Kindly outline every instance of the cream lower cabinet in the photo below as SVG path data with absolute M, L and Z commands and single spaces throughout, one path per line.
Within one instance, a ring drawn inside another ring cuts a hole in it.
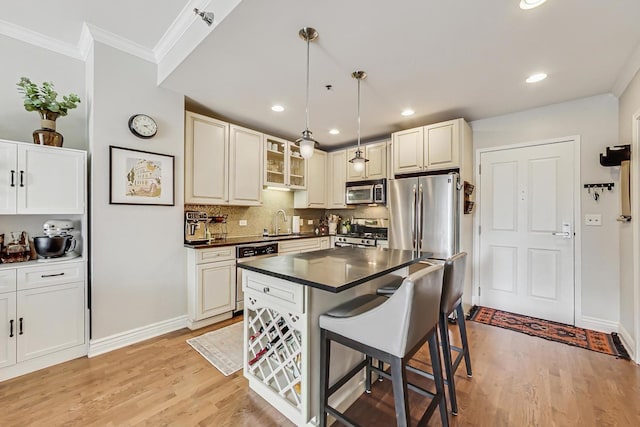
M 327 208 L 327 188 L 326 184 L 327 162 L 327 153 L 316 149 L 312 157 L 307 160 L 307 170 L 308 174 L 307 189 L 302 191 L 296 191 L 294 195 L 294 208 Z
M 85 176 L 86 154 L 82 151 L 24 143 L 0 140 L 0 214 L 80 214 L 84 213 Z
M 322 237 L 282 241 L 278 242 L 278 254 L 302 253 L 326 249 L 330 248 L 330 238 L 329 236 Z
M 202 204 L 261 206 L 263 159 L 263 134 L 202 115 L 186 111 L 185 118 L 185 203 Z
M 345 197 L 345 188 L 347 168 L 347 151 L 343 150 L 328 153 L 328 174 L 327 181 L 328 199 L 327 208 L 332 209 L 342 209 L 347 208 Z
M 187 249 L 188 287 L 188 328 L 195 329 L 209 325 L 232 317 L 236 302 L 236 272 L 235 245 L 215 248 L 197 249 Z
M 76 262 L 54 263 L 44 266 L 10 268 L 0 270 L 0 289 L 8 290 L 12 281 L 14 291 L 0 293 L 0 332 L 5 339 L 0 341 L 0 381 L 9 378 L 81 356 L 87 353 L 86 321 L 85 274 L 84 261 Z

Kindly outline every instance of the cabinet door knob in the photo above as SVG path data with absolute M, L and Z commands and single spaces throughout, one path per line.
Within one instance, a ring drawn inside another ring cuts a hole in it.
M 263 290 L 264 293 L 269 293 L 270 291 L 269 287 L 264 287 Z

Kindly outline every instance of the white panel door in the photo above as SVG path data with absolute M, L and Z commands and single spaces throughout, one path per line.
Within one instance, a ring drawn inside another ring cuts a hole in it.
M 16 363 L 16 344 L 17 334 L 16 301 L 16 292 L 0 294 L 0 368 L 12 365 Z
M 58 351 L 84 344 L 85 335 L 84 306 L 84 281 L 21 291 L 17 292 L 18 341 L 17 346 L 17 356 L 18 362 L 32 359 Z
M 574 170 L 574 141 L 563 142 L 481 153 L 480 196 L 480 263 L 479 267 L 480 303 L 485 306 L 569 324 L 574 323 Z
M 34 145 L 19 145 L 18 150 L 18 176 L 17 213 L 32 214 L 84 214 L 85 172 L 85 158 L 84 153 Z
M 16 144 L 10 143 L 0 142 L 0 214 L 16 214 L 16 194 L 18 186 L 18 178 L 19 172 L 17 168 L 17 148 Z
M 230 155 L 229 166 L 230 170 L 229 187 L 229 204 L 236 205 L 252 205 L 256 206 L 261 204 L 263 171 L 263 134 L 252 130 L 233 125 L 230 125 Z

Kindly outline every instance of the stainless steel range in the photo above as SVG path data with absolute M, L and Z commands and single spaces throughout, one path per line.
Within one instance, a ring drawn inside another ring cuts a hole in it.
M 356 247 L 388 247 L 387 219 L 353 219 L 351 225 L 352 233 L 340 234 L 336 235 L 335 247 L 343 247 L 347 246 Z

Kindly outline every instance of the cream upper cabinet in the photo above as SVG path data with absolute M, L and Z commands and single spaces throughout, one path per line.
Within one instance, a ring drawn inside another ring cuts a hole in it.
M 425 126 L 394 133 L 392 138 L 393 152 L 393 174 L 399 174 L 437 170 L 462 168 L 461 153 L 467 149 L 461 146 L 470 140 L 471 128 L 462 118 L 449 121 Z
M 229 187 L 229 205 L 242 205 L 255 206 L 261 204 L 262 192 L 263 150 L 263 134 L 252 130 L 234 125 L 230 125 Z
M 423 167 L 423 151 L 424 146 L 423 137 L 424 132 L 422 127 L 402 131 L 392 134 L 393 156 L 393 170 L 394 174 L 401 174 L 421 171 Z
M 206 204 L 227 204 L 229 200 L 228 192 L 229 160 L 229 124 L 212 118 L 186 111 L 185 136 L 185 203 Z
M 357 148 L 356 146 L 347 150 L 347 180 L 348 181 L 370 180 L 386 178 L 387 176 L 387 141 L 379 143 L 371 144 L 361 146 L 364 157 L 370 161 L 365 163 L 365 170 L 361 172 L 356 172 L 353 167 L 353 163 L 348 162 L 348 160 L 354 158 Z
M 280 138 L 264 135 L 264 160 L 265 158 L 263 181 L 264 186 L 289 188 L 293 190 L 306 189 L 306 175 L 307 163 L 300 153 L 299 147 L 292 142 Z
M 308 174 L 309 178 L 307 184 L 307 190 L 300 191 L 296 191 L 294 195 L 294 208 L 326 208 L 327 204 L 326 172 L 327 168 L 327 153 L 316 149 L 312 157 L 307 160 Z
M 262 133 L 234 125 L 192 112 L 186 112 L 185 119 L 185 203 L 223 205 L 251 205 L 256 206 L 261 204 L 263 159 Z
M 459 159 L 460 144 L 459 131 L 459 119 L 447 122 L 425 126 L 424 131 L 425 142 L 424 159 L 424 165 L 426 170 L 439 169 L 455 168 L 460 166 Z
M 347 206 L 345 202 L 345 187 L 347 168 L 347 150 L 341 150 L 328 153 L 328 175 L 327 179 L 328 195 L 328 199 L 327 208 L 332 209 L 337 209 L 346 208 Z
M 0 214 L 83 214 L 85 210 L 85 179 L 86 153 L 82 151 L 23 143 L 0 141 L 0 170 L 2 174 L 0 181 Z

